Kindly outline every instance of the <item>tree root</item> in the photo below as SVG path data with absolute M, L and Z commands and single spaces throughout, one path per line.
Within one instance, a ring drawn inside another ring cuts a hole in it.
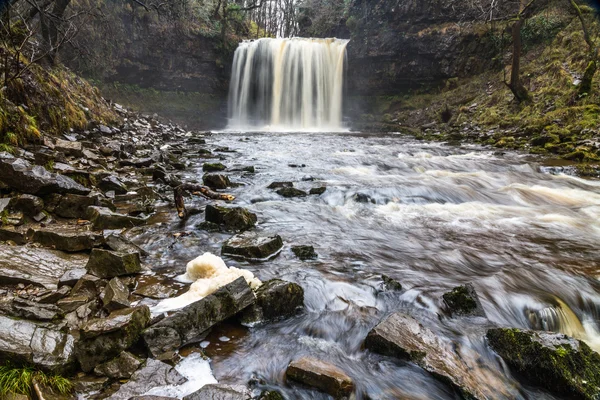
M 174 199 L 179 218 L 184 219 L 188 216 L 184 201 L 184 195 L 189 192 L 194 195 L 202 196 L 208 199 L 229 201 L 228 202 L 235 200 L 234 196 L 230 194 L 218 193 L 213 191 L 206 186 L 193 184 L 182 184 L 174 189 Z

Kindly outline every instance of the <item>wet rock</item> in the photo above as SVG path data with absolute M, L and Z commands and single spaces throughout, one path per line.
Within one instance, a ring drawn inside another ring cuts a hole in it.
M 205 221 L 200 223 L 195 227 L 199 230 L 203 230 L 209 232 L 220 232 L 221 230 L 221 226 L 215 223 Z
M 304 197 L 307 196 L 307 193 L 301 190 L 291 187 L 283 187 L 285 188 L 277 189 L 276 193 L 286 198 Z
M 141 272 L 141 266 L 139 253 L 135 252 L 117 252 L 99 249 L 93 249 L 86 267 L 88 272 L 100 278 L 111 278 L 119 276 L 134 274 Z
M 302 245 L 300 246 L 293 246 L 291 249 L 294 254 L 299 258 L 302 260 L 316 259 L 318 256 L 315 251 L 313 246 Z
M 155 299 L 164 299 L 172 297 L 177 294 L 177 290 L 171 287 L 158 283 L 153 283 L 137 288 L 133 293 L 133 294 L 144 297 Z
M 42 304 L 32 301 L 20 298 L 0 300 L 0 311 L 7 315 L 18 318 L 22 318 L 30 320 L 41 321 L 52 321 L 61 318 L 63 314 L 62 310 L 53 304 Z
M 77 218 L 82 219 L 86 217 L 88 207 L 98 205 L 98 201 L 96 197 L 85 196 L 72 194 L 68 194 L 61 198 L 54 210 L 55 214 L 63 218 Z
M 87 304 L 91 300 L 86 296 L 69 296 L 59 300 L 56 305 L 65 313 L 70 313 Z
M 71 296 L 85 296 L 89 300 L 95 299 L 99 294 L 102 289 L 101 287 L 105 281 L 104 281 L 94 275 L 86 274 L 80 278 L 74 286 L 70 293 Z
M 106 287 L 103 294 L 103 305 L 106 310 L 111 311 L 130 307 L 129 296 L 129 291 L 127 287 L 123 284 L 119 278 L 114 278 L 109 281 Z
M 120 160 L 119 163 L 120 166 L 130 166 L 138 168 L 147 168 L 153 165 L 154 164 L 154 160 L 152 158 L 148 157 L 146 158 L 137 158 Z
M 251 398 L 251 394 L 247 387 L 242 385 L 209 384 L 204 386 L 196 392 L 184 397 L 183 400 L 248 400 Z
M 309 192 L 310 195 L 321 195 L 326 192 L 327 188 L 325 187 L 314 187 L 316 188 L 311 188 Z
M 203 166 L 203 171 L 206 172 L 213 172 L 222 171 L 226 169 L 226 168 L 223 164 L 219 163 L 204 163 Z
M 386 275 L 381 275 L 381 277 L 383 281 L 383 287 L 385 290 L 392 291 L 401 291 L 402 287 L 401 283 L 394 279 Z
M 64 275 L 67 271 L 84 267 L 88 257 L 80 254 L 70 254 L 58 251 L 26 246 L 14 246 L 0 245 L 0 283 L 9 284 L 16 284 L 20 283 L 37 285 L 53 290 L 57 288 L 60 277 Z
M 103 207 L 91 206 L 93 207 L 88 207 L 87 214 L 88 219 L 92 222 L 93 228 L 98 230 L 107 229 L 114 229 L 129 228 L 142 225 L 146 223 L 145 219 L 116 213 L 107 208 Z
M 262 392 L 258 398 L 258 400 L 285 400 L 285 399 L 282 394 L 277 391 L 273 390 L 266 390 Z
M 83 267 L 79 268 L 72 269 L 64 273 L 59 279 L 58 287 L 64 286 L 68 286 L 73 287 L 83 276 L 87 274 L 87 270 Z
M 232 208 L 208 205 L 205 210 L 205 218 L 206 222 L 211 222 L 216 224 L 223 225 L 226 229 L 237 232 L 247 230 L 255 226 L 257 219 L 256 214 L 250 212 L 246 209 L 240 207 Z
M 32 217 L 38 215 L 44 208 L 44 203 L 42 199 L 36 196 L 31 195 L 27 194 L 24 194 L 19 196 L 12 199 L 10 203 L 10 206 L 13 210 L 23 212 L 26 216 Z
M 454 288 L 453 290 L 444 294 L 442 299 L 447 310 L 451 315 L 466 316 L 480 316 L 485 317 L 485 313 L 484 310 L 473 285 L 469 283 L 468 284 Z
M 280 318 L 292 316 L 297 313 L 299 309 L 303 307 L 304 299 L 304 292 L 301 286 L 294 283 L 278 279 L 272 279 L 262 284 L 256 292 L 256 303 L 246 309 L 242 315 L 242 322 L 249 323 L 267 320 L 274 320 Z
M 105 239 L 106 244 L 111 250 L 119 252 L 128 252 L 126 253 L 137 252 L 143 255 L 147 255 L 148 253 L 140 247 L 135 244 L 128 239 L 123 236 L 119 234 L 111 233 Z
M 184 345 L 194 341 L 204 332 L 214 325 L 236 314 L 254 303 L 256 299 L 254 294 L 242 276 L 236 280 L 226 285 L 210 295 L 198 301 L 187 306 L 146 329 L 143 334 L 144 341 L 151 354 L 155 357 L 159 357 L 165 353 L 177 350 Z
M 104 242 L 103 234 L 90 231 L 85 227 L 64 225 L 60 226 L 55 225 L 50 228 L 40 228 L 30 229 L 29 234 L 33 241 L 44 246 L 67 252 L 78 252 L 95 248 L 101 246 Z
M 22 245 L 28 242 L 28 238 L 26 233 L 24 229 L 20 229 L 13 227 L 0 228 L 0 242 L 11 241 L 18 245 Z
M 432 331 L 422 325 L 411 316 L 401 313 L 396 313 L 389 316 L 370 331 L 365 341 L 365 347 L 373 352 L 414 362 L 440 380 L 452 386 L 466 398 L 478 399 L 491 398 L 492 394 L 482 392 L 482 387 L 478 381 L 476 376 L 471 373 L 474 366 L 469 366 L 451 349 L 442 344 Z
M 44 370 L 59 373 L 69 371 L 75 366 L 75 360 L 73 352 L 75 339 L 70 335 L 29 321 L 13 319 L 5 316 L 0 316 L 0 362 L 4 363 L 8 361 L 14 364 L 24 364 L 33 365 Z
M 600 355 L 594 351 L 584 342 L 559 333 L 529 331 L 517 329 L 498 328 L 488 330 L 486 337 L 491 348 L 516 372 L 516 376 L 524 379 L 529 383 L 537 385 L 555 394 L 567 398 L 590 399 L 596 399 L 600 397 Z
M 8 207 L 12 199 L 13 198 L 0 198 L 0 213 L 3 213 L 5 210 L 8 211 Z
M 268 186 L 266 187 L 269 189 L 274 189 L 287 188 L 291 188 L 293 187 L 293 183 L 291 182 L 285 182 L 275 181 L 277 182 L 273 182 Z
M 54 304 L 65 297 L 70 293 L 71 289 L 69 286 L 61 286 L 58 290 L 45 294 L 41 296 L 36 301 L 41 304 Z
M 253 166 L 246 166 L 248 167 L 243 167 L 242 170 L 244 172 L 246 172 L 254 174 L 255 172 L 255 167 Z
M 354 392 L 354 384 L 351 378 L 342 370 L 334 365 L 315 359 L 305 357 L 290 363 L 286 371 L 286 378 L 317 389 L 326 393 L 337 399 L 341 399 L 349 397 Z
M 101 180 L 97 186 L 101 190 L 104 192 L 114 191 L 117 195 L 125 194 L 128 192 L 127 188 L 124 183 L 120 181 L 117 177 L 113 176 L 107 176 Z
M 88 394 L 92 392 L 97 392 L 105 388 L 109 384 L 110 379 L 105 377 L 98 377 L 85 375 L 83 376 L 79 376 L 72 379 L 73 386 L 74 390 L 77 394 Z
M 122 352 L 137 342 L 143 329 L 146 327 L 150 319 L 150 312 L 147 306 L 132 308 L 114 311 L 106 318 L 94 319 L 87 322 L 80 331 L 81 339 L 77 344 L 76 355 L 83 371 L 88 372 L 92 370 L 96 365 L 116 357 Z
M 73 141 L 69 141 L 57 139 L 55 146 L 55 150 L 63 153 L 66 155 L 76 157 L 84 157 L 83 151 L 83 147 L 81 142 Z
M 3 217 L 2 219 L 2 223 L 7 225 L 16 226 L 20 226 L 24 224 L 25 222 L 25 217 L 23 213 L 23 212 L 18 211 L 20 212 L 10 212 Z
M 90 190 L 76 182 L 72 179 L 62 175 L 49 172 L 43 167 L 39 166 L 33 166 L 26 160 L 14 158 L 10 159 L 0 158 L 0 175 L 4 183 L 13 188 L 23 193 L 35 195 L 42 195 L 52 193 L 58 193 L 63 194 L 70 193 L 87 195 Z
M 216 190 L 221 189 L 225 189 L 231 186 L 231 182 L 227 176 L 218 174 L 207 174 L 203 176 L 203 181 L 204 185 Z
M 222 247 L 222 254 L 225 255 L 255 260 L 262 260 L 270 258 L 278 254 L 283 246 L 283 240 L 279 235 L 271 236 L 260 236 L 254 233 L 247 232 L 245 233 L 236 235 L 227 241 Z
M 353 200 L 356 202 L 361 203 L 370 203 L 375 204 L 375 200 L 371 198 L 372 197 L 368 195 L 363 193 L 357 193 L 353 196 Z
M 113 394 L 110 398 L 112 400 L 127 400 L 144 394 L 153 388 L 162 387 L 169 385 L 177 386 L 184 383 L 187 380 L 177 372 L 174 367 L 160 361 L 152 359 L 148 359 L 145 366 L 134 373 L 129 381 L 120 387 L 118 391 Z
M 94 368 L 94 373 L 99 376 L 105 376 L 114 379 L 129 379 L 138 369 L 141 365 L 142 361 L 130 353 L 124 351 L 117 357 L 109 361 L 99 365 Z

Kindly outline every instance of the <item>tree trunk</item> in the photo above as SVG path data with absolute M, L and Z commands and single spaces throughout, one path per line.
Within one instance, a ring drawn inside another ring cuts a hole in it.
M 589 53 L 590 61 L 587 66 L 577 93 L 580 97 L 585 95 L 589 95 L 593 86 L 593 79 L 598 67 L 598 49 L 594 43 L 590 36 L 588 27 L 580 8 L 574 0 L 570 0 L 571 5 L 575 10 L 582 26 L 584 37 L 589 49 Z
M 518 102 L 527 102 L 531 100 L 530 94 L 523 84 L 520 78 L 520 64 L 522 49 L 521 29 L 523 25 L 523 18 L 522 13 L 524 5 L 522 1 L 520 11 L 516 21 L 512 28 L 513 50 L 512 68 L 511 73 L 510 82 L 508 86 Z

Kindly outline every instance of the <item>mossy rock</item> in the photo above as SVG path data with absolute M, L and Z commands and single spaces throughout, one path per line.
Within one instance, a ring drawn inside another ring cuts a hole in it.
M 456 287 L 451 291 L 444 294 L 443 297 L 444 304 L 451 315 L 486 316 L 477 294 L 473 285 L 469 283 L 465 285 Z
M 567 398 L 590 399 L 598 399 L 600 395 L 600 355 L 592 350 L 586 343 L 559 333 L 541 332 L 503 328 L 497 328 L 487 331 L 487 337 L 490 347 L 516 372 L 516 376 L 523 379 L 528 383 L 539 386 L 557 395 Z
M 303 245 L 299 246 L 293 246 L 291 249 L 292 251 L 299 259 L 304 260 L 316 259 L 318 256 L 315 251 L 313 246 Z
M 221 163 L 204 163 L 203 166 L 203 171 L 206 172 L 211 172 L 224 171 L 226 168 L 226 166 Z

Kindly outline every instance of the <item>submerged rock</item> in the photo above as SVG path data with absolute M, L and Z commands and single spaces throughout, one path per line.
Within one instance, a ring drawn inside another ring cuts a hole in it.
M 447 348 L 435 335 L 432 331 L 422 325 L 411 316 L 401 313 L 396 313 L 389 316 L 370 331 L 365 341 L 365 347 L 374 352 L 414 362 L 440 380 L 454 387 L 463 397 L 471 399 L 479 399 L 492 398 L 494 393 L 484 392 L 476 375 L 472 373 L 472 366 L 467 365 L 455 352 Z
M 247 387 L 242 385 L 211 384 L 207 384 L 198 391 L 184 397 L 183 400 L 249 400 L 251 395 L 251 394 Z
M 265 320 L 273 320 L 279 318 L 292 316 L 297 313 L 298 309 L 303 307 L 304 299 L 304 291 L 301 286 L 294 283 L 285 281 L 278 279 L 272 279 L 262 284 L 256 291 L 256 303 L 245 310 L 242 316 L 243 323 L 250 323 Z
M 286 371 L 286 375 L 287 379 L 295 381 L 317 389 L 326 393 L 337 399 L 341 399 L 349 397 L 354 390 L 354 384 L 352 380 L 344 371 L 332 364 L 315 359 L 305 357 L 290 363 Z
M 292 188 L 294 183 L 285 181 L 286 182 L 273 182 L 266 188 L 270 189 L 291 188 Z
M 51 290 L 56 289 L 60 278 L 68 271 L 83 268 L 88 259 L 87 255 L 75 254 L 70 254 L 58 251 L 40 248 L 36 248 L 27 246 L 14 246 L 0 245 L 0 283 L 9 284 L 15 284 L 22 283 L 43 286 Z
M 116 213 L 105 207 L 92 206 L 87 208 L 87 218 L 93 223 L 93 228 L 98 230 L 107 229 L 114 229 L 129 228 L 146 224 L 146 219 Z
M 0 315 L 0 362 L 4 363 L 8 361 L 18 365 L 33 365 L 44 370 L 60 373 L 72 370 L 75 366 L 74 347 L 75 340 L 72 335 L 24 320 L 18 320 Z
M 277 189 L 276 193 L 286 198 L 302 197 L 306 197 L 308 194 L 305 192 L 301 190 L 291 187 L 283 187 L 285 188 Z
M 231 186 L 231 182 L 227 176 L 219 174 L 207 174 L 203 176 L 203 181 L 204 185 L 216 190 L 221 189 L 225 189 Z
M 139 253 L 135 252 L 117 252 L 99 249 L 93 249 L 86 267 L 88 272 L 100 278 L 111 278 L 119 276 L 134 274 L 141 272 L 141 266 Z
M 237 235 L 228 240 L 222 247 L 222 254 L 237 257 L 254 260 L 262 260 L 270 258 L 278 254 L 283 246 L 283 241 L 279 235 L 271 236 L 267 237 L 248 232 Z
M 76 349 L 76 355 L 83 371 L 89 372 L 97 365 L 118 356 L 121 352 L 127 349 L 137 342 L 143 330 L 150 320 L 150 312 L 148 306 L 140 306 L 142 307 L 131 308 L 115 311 L 110 314 L 107 318 L 94 319 L 87 322 L 80 331 L 81 339 L 78 343 Z
M 109 361 L 99 365 L 94 368 L 94 373 L 99 376 L 105 376 L 114 379 L 129 379 L 133 374 L 142 365 L 142 361 L 131 353 L 124 351 L 117 357 Z
M 72 179 L 59 174 L 48 172 L 43 166 L 33 166 L 27 161 L 23 159 L 13 158 L 0 158 L 0 175 L 4 183 L 13 188 L 23 193 L 35 195 L 42 195 L 52 193 L 66 194 L 67 193 L 87 195 L 91 190 L 76 182 Z
M 326 192 L 327 188 L 325 187 L 316 187 L 310 189 L 309 194 L 314 195 L 321 195 Z
M 143 334 L 144 341 L 151 354 L 155 357 L 159 357 L 165 353 L 177 350 L 184 345 L 194 341 L 204 332 L 217 323 L 231 317 L 254 303 L 256 298 L 245 278 L 241 277 L 222 287 L 212 294 L 179 310 L 145 330 Z
M 85 227 L 75 226 L 66 226 L 54 225 L 50 228 L 36 228 L 30 230 L 30 235 L 33 241 L 38 243 L 44 246 L 67 252 L 78 252 L 95 248 L 101 246 L 104 242 L 103 234 L 87 230 Z
M 385 290 L 392 291 L 401 291 L 402 287 L 401 283 L 394 279 L 386 275 L 381 275 L 381 277 L 383 281 L 383 287 Z
M 444 304 L 451 315 L 466 316 L 480 316 L 485 317 L 485 312 L 473 285 L 469 283 L 468 284 L 454 288 L 453 290 L 444 294 L 443 297 Z
M 313 246 L 303 245 L 299 246 L 293 246 L 291 249 L 294 254 L 300 259 L 303 260 L 316 259 L 318 256 L 315 251 Z
M 252 213 L 245 209 L 240 207 L 232 208 L 208 205 L 205 210 L 205 218 L 206 222 L 210 222 L 224 226 L 227 230 L 238 231 L 236 232 L 247 230 L 255 226 L 257 219 L 256 214 Z
M 499 328 L 487 331 L 487 338 L 491 348 L 516 372 L 516 376 L 526 379 L 528 383 L 532 383 L 561 396 L 568 398 L 595 399 L 600 398 L 600 355 L 592 350 L 586 343 L 559 333 L 529 331 L 517 329 Z

